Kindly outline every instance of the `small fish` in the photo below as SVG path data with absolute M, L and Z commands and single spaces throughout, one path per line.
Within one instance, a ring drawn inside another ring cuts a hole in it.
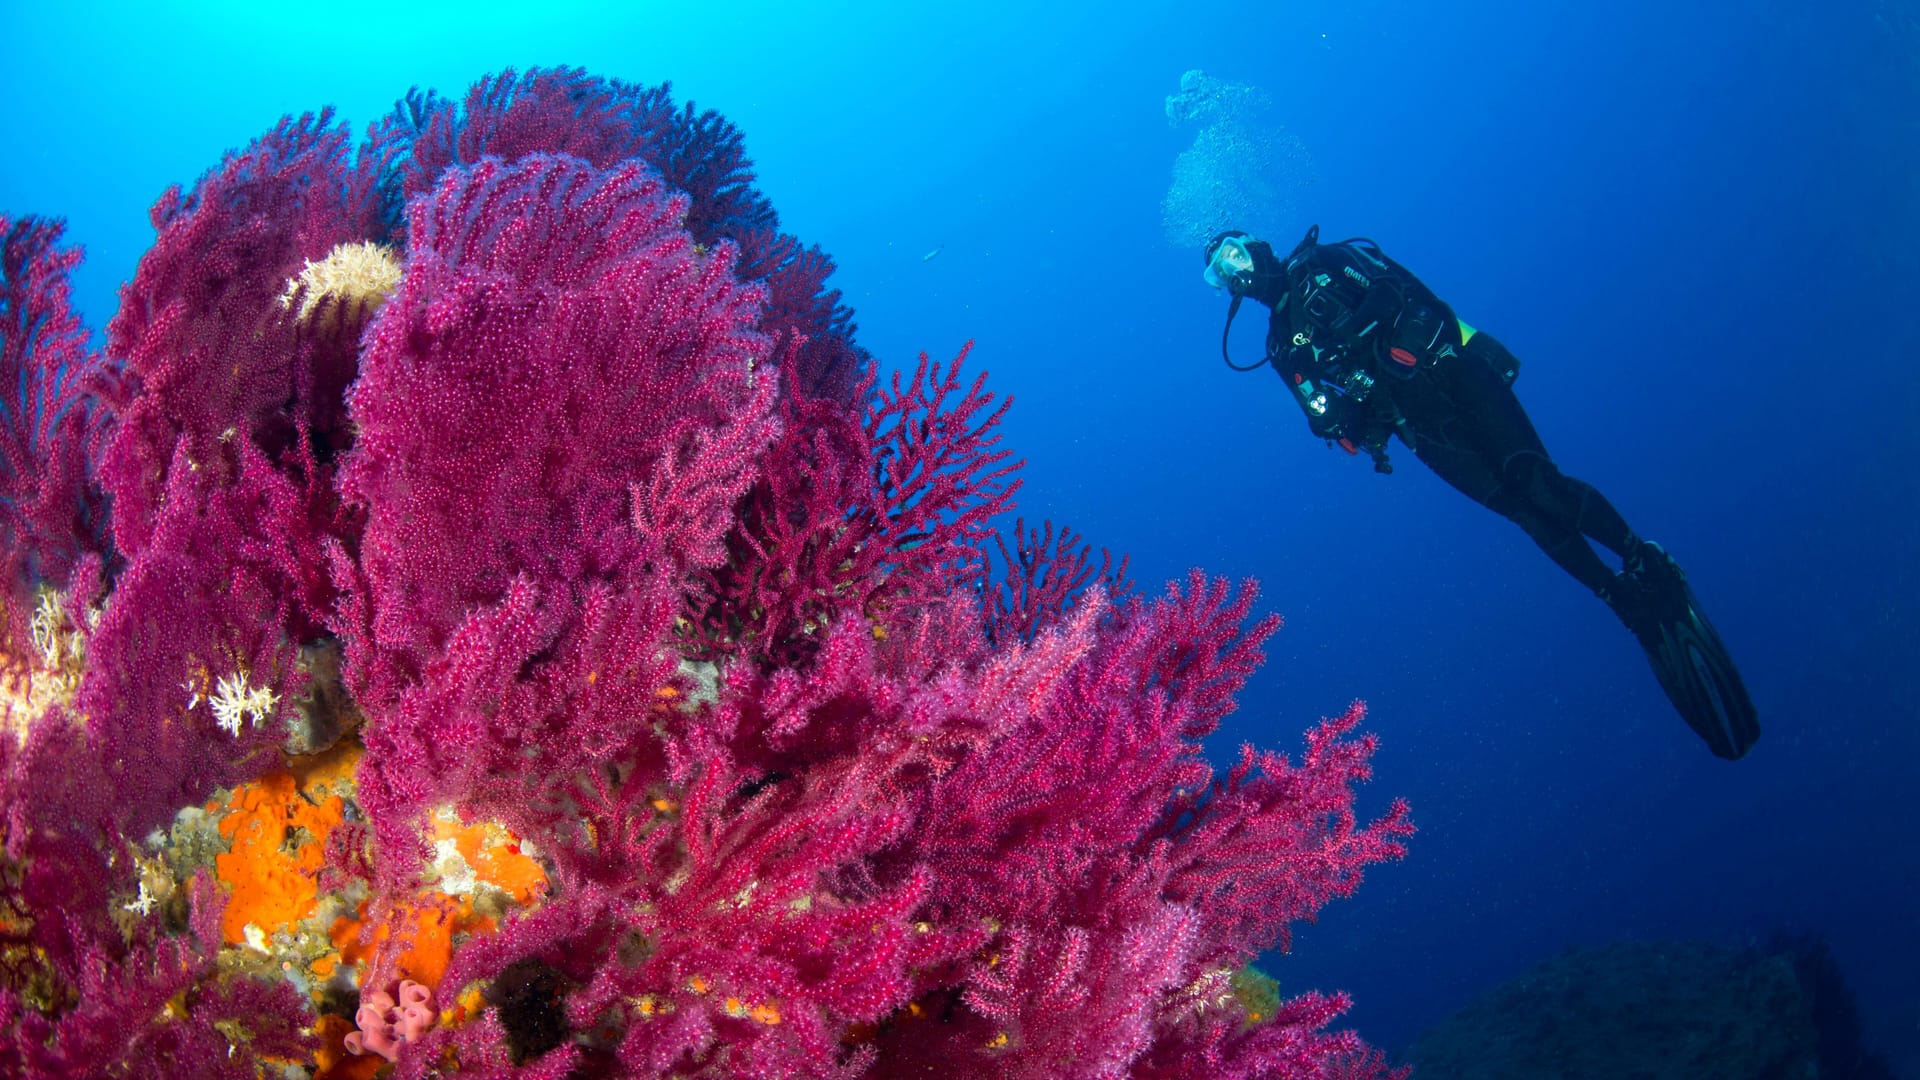
M 935 246 L 935 248 L 923 255 L 922 260 L 924 262 L 930 261 L 939 255 L 944 249 L 944 244 Z

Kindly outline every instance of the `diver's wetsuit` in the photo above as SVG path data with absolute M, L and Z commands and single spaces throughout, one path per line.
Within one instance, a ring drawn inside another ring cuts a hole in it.
M 1364 240 L 1318 245 L 1312 235 L 1287 259 L 1282 296 L 1259 297 L 1273 306 L 1268 338 L 1268 360 L 1293 389 L 1313 431 L 1353 451 L 1367 448 L 1383 471 L 1387 469 L 1384 445 L 1395 434 L 1428 466 L 1453 487 L 1519 525 L 1566 571 L 1601 597 L 1613 600 L 1615 574 L 1585 541 L 1589 538 L 1626 560 L 1641 544 L 1612 504 L 1592 486 L 1559 471 L 1510 386 L 1518 371 L 1518 360 L 1491 335 L 1462 325 L 1448 306 L 1414 276 Z
M 1384 446 L 1395 434 L 1448 484 L 1519 525 L 1565 570 L 1607 602 L 1644 648 L 1661 686 L 1687 723 L 1723 758 L 1739 759 L 1759 738 L 1758 715 L 1725 645 L 1700 608 L 1677 563 L 1659 545 L 1637 538 L 1613 506 L 1594 487 L 1559 472 L 1512 390 L 1519 363 L 1498 340 L 1465 324 L 1420 281 L 1365 239 L 1320 245 L 1316 226 L 1284 261 L 1265 243 L 1231 229 L 1208 245 L 1205 280 L 1234 294 L 1221 344 L 1226 363 L 1242 372 L 1270 363 L 1286 382 L 1313 432 L 1355 453 L 1365 448 L 1380 472 L 1391 472 Z M 1258 364 L 1238 365 L 1226 353 L 1233 315 L 1247 296 L 1272 309 L 1265 356 Z M 1610 570 L 1589 540 L 1622 557 L 1622 572 Z

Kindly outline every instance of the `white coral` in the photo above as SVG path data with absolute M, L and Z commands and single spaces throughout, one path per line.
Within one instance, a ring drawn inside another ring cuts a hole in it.
M 278 704 L 277 694 L 267 687 L 251 688 L 243 672 L 221 677 L 208 704 L 221 728 L 238 738 L 244 724 L 250 721 L 256 727 L 272 715 Z
M 306 262 L 300 273 L 287 281 L 279 300 L 282 307 L 293 311 L 296 322 L 307 323 L 325 301 L 335 305 L 335 319 L 343 313 L 356 320 L 376 311 L 398 287 L 403 270 L 399 257 L 392 247 L 370 242 L 337 244 L 322 260 Z
M 139 881 L 139 889 L 137 899 L 122 905 L 122 910 L 144 916 L 149 914 L 158 900 L 150 891 L 146 881 Z

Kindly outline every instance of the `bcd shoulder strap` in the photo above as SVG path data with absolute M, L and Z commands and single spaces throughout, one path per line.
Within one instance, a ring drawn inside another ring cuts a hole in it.
M 1289 260 L 1290 308 L 1295 320 L 1319 331 L 1335 333 L 1355 341 L 1366 341 L 1382 326 L 1391 327 L 1405 299 L 1405 290 L 1392 263 L 1379 253 L 1378 246 L 1362 237 L 1333 244 L 1303 244 Z

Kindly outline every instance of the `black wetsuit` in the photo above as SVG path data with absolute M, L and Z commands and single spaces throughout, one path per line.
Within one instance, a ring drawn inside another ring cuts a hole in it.
M 1609 501 L 1589 484 L 1566 475 L 1554 464 L 1512 389 L 1519 362 L 1492 335 L 1463 326 L 1448 306 L 1416 278 L 1365 240 L 1320 245 L 1311 237 L 1287 259 L 1283 279 L 1250 294 L 1272 306 L 1267 359 L 1288 384 L 1314 432 L 1354 452 L 1368 450 L 1381 471 L 1389 471 L 1384 446 L 1396 434 L 1427 466 L 1456 489 L 1521 526 L 1552 559 L 1595 593 L 1612 601 L 1616 575 L 1586 541 L 1590 539 L 1626 559 L 1641 543 Z
M 1395 435 L 1449 485 L 1521 526 L 1555 562 L 1608 603 L 1644 647 L 1660 684 L 1681 715 L 1719 757 L 1737 760 L 1753 746 L 1760 733 L 1757 712 L 1724 643 L 1701 610 L 1677 563 L 1657 544 L 1638 539 L 1604 495 L 1557 469 L 1512 389 L 1520 364 L 1499 341 L 1460 322 L 1445 302 L 1368 240 L 1320 245 L 1316 226 L 1284 261 L 1266 244 L 1234 230 L 1220 234 L 1206 250 L 1208 283 L 1230 288 L 1234 297 L 1222 338 L 1223 357 L 1238 371 L 1270 364 L 1284 379 L 1313 432 L 1353 452 L 1368 451 L 1378 471 L 1390 472 L 1385 446 Z M 1272 309 L 1266 352 L 1259 364 L 1238 365 L 1226 354 L 1233 316 L 1248 296 Z M 1622 572 L 1609 568 L 1589 540 L 1622 557 Z

